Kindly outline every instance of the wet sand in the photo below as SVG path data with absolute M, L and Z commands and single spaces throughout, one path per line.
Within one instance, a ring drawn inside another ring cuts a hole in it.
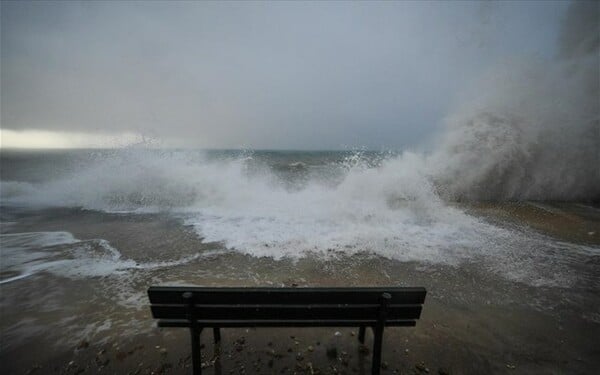
M 600 299 L 597 293 L 599 256 L 590 257 L 581 268 L 591 275 L 569 286 L 551 285 L 532 286 L 489 271 L 475 261 L 462 263 L 458 266 L 391 261 L 371 254 L 361 254 L 320 259 L 304 258 L 298 261 L 257 258 L 222 249 L 212 254 L 220 245 L 204 243 L 179 221 L 159 215 L 124 215 L 80 211 L 74 221 L 71 209 L 18 213 L 18 225 L 10 231 L 69 231 L 78 239 L 105 238 L 126 257 L 141 263 L 155 259 L 167 248 L 175 250 L 174 259 L 194 251 L 206 255 L 192 262 L 173 267 L 133 270 L 124 274 L 72 279 L 43 271 L 21 281 L 2 284 L 0 297 L 1 315 L 0 367 L 3 374 L 153 374 L 190 374 L 190 352 L 188 332 L 184 329 L 157 329 L 150 313 L 145 292 L 148 285 L 267 286 L 332 286 L 373 285 L 425 286 L 429 292 L 422 316 L 415 328 L 387 328 L 384 336 L 383 373 L 431 374 L 593 374 L 600 366 L 600 349 L 597 344 L 600 336 Z M 242 329 L 223 329 L 220 349 L 215 356 L 210 329 L 202 334 L 204 373 L 288 374 L 370 374 L 372 335 L 368 333 L 365 348 L 356 339 L 357 329 L 328 328 Z M 531 205 L 481 205 L 470 208 L 477 214 L 502 226 L 526 225 L 557 240 L 596 245 L 598 222 L 596 211 L 575 206 L 550 205 L 554 212 Z
M 578 203 L 550 202 L 522 202 L 514 203 L 509 202 L 505 203 L 480 203 L 471 207 L 470 211 L 478 215 L 484 215 L 491 220 L 500 223 L 517 223 L 528 226 L 545 234 L 567 241 L 596 245 L 600 245 L 600 210 L 598 205 Z
M 567 320 L 557 323 L 553 318 L 519 309 L 478 306 L 462 307 L 443 304 L 430 297 L 417 328 L 411 329 L 387 328 L 384 337 L 384 373 L 514 374 L 551 373 L 592 374 L 598 366 L 597 325 L 581 324 Z M 349 373 L 369 374 L 372 335 L 368 333 L 365 348 L 358 343 L 355 329 L 278 329 L 262 328 L 258 329 L 224 329 L 220 351 L 215 352 L 210 331 L 204 332 L 201 339 L 203 346 L 203 362 L 206 374 L 233 373 L 265 374 L 272 373 Z M 189 336 L 185 329 L 151 329 L 147 333 L 126 335 L 115 333 L 116 337 L 98 342 L 83 340 L 69 347 L 53 347 L 53 340 L 43 339 L 25 343 L 22 347 L 3 353 L 3 369 L 8 373 L 48 373 L 75 374 L 79 373 L 132 374 L 189 373 L 190 361 Z

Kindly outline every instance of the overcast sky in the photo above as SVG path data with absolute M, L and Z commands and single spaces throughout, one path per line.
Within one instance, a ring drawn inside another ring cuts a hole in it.
M 461 91 L 480 77 L 483 72 L 509 58 L 553 59 L 557 54 L 557 36 L 569 3 L 556 1 L 512 2 L 279 2 L 166 2 L 1 2 L 1 113 L 3 147 L 39 142 L 77 147 L 92 139 L 105 144 L 120 144 L 141 134 L 171 146 L 222 148 L 331 149 L 362 147 L 373 149 L 414 147 L 427 142 L 453 106 Z

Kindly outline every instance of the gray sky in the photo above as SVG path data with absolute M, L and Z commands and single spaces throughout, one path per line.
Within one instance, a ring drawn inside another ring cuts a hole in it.
M 1 119 L 3 146 L 14 145 L 5 139 L 14 139 L 15 131 L 46 131 L 22 133 L 21 143 L 42 133 L 42 139 L 103 136 L 97 139 L 117 139 L 127 133 L 155 137 L 170 146 L 225 148 L 341 149 L 345 147 L 400 148 L 424 143 L 432 136 L 463 90 L 489 68 L 511 57 L 553 58 L 558 54 L 557 43 L 560 26 L 569 3 L 554 1 L 484 3 L 470 2 L 331 2 L 226 2 L 222 3 L 196 2 L 163 3 L 157 2 L 1 2 Z

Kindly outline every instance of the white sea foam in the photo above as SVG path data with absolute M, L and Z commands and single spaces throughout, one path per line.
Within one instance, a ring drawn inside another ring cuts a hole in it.
M 60 245 L 71 244 L 79 242 L 79 240 L 75 239 L 71 233 L 62 231 L 58 232 L 36 232 L 14 233 L 0 235 L 3 251 L 15 251 L 29 250 Z
M 276 258 L 302 256 L 307 252 L 323 252 L 329 249 L 338 250 L 348 253 L 367 251 L 402 260 L 432 260 L 439 258 L 452 263 L 456 251 L 449 250 L 476 243 L 484 226 L 475 219 L 456 209 L 443 204 L 434 192 L 433 187 L 417 168 L 406 168 L 400 164 L 413 164 L 421 160 L 415 155 L 406 154 L 403 158 L 391 160 L 378 169 L 366 168 L 352 168 L 341 183 L 334 188 L 317 184 L 311 184 L 302 190 L 290 192 L 282 188 L 254 185 L 255 190 L 245 190 L 231 196 L 226 195 L 220 203 L 197 208 L 187 213 L 187 223 L 193 225 L 206 241 L 223 241 L 226 246 L 257 256 L 271 256 Z
M 155 262 L 139 262 L 129 259 L 123 259 L 121 253 L 107 241 L 102 239 L 80 240 L 74 238 L 72 234 L 67 232 L 26 232 L 26 233 L 0 234 L 2 273 L 17 274 L 0 280 L 0 284 L 12 282 L 26 278 L 40 272 L 48 272 L 61 277 L 74 278 L 105 276 L 111 276 L 128 273 L 133 270 L 147 270 L 175 266 L 188 263 L 199 258 L 200 254 L 194 254 L 176 260 Z

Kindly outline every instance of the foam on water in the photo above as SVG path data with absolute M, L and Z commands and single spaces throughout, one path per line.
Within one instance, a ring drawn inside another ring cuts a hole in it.
M 12 282 L 26 278 L 40 272 L 48 272 L 61 277 L 73 278 L 92 277 L 124 274 L 133 270 L 146 270 L 166 267 L 170 267 L 187 263 L 199 258 L 200 254 L 196 253 L 176 260 L 155 262 L 136 262 L 130 259 L 123 259 L 120 252 L 104 239 L 78 240 L 69 232 L 27 232 L 23 233 L 0 234 L 0 241 L 2 245 L 1 259 L 2 272 L 16 275 L 1 279 L 0 284 Z
M 456 248 L 469 243 L 480 237 L 481 226 L 476 219 L 446 205 L 436 196 L 430 183 L 415 168 L 407 169 L 398 164 L 418 162 L 417 156 L 406 154 L 404 158 L 391 160 L 378 169 L 359 167 L 351 168 L 341 183 L 334 187 L 313 183 L 299 191 L 288 191 L 282 188 L 254 185 L 255 190 L 246 190 L 227 197 L 217 205 L 196 208 L 187 212 L 187 223 L 193 225 L 206 241 L 223 241 L 226 246 L 257 256 L 269 256 L 277 258 L 303 256 L 307 252 L 317 253 L 335 249 L 347 253 L 367 251 L 402 260 L 432 260 L 443 257 L 446 262 L 453 262 L 452 253 L 444 254 L 448 248 Z

